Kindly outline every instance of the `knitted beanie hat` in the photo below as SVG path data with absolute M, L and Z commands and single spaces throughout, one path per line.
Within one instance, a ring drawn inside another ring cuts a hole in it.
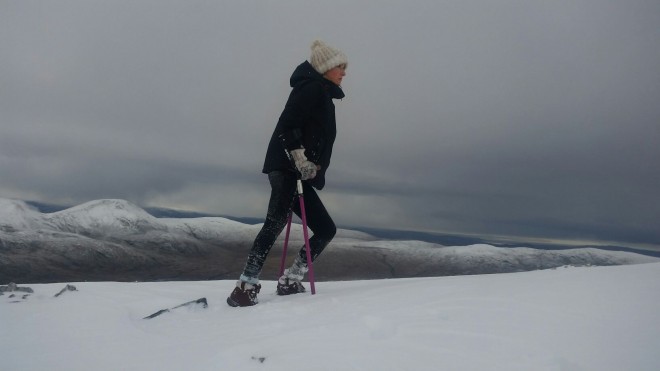
M 323 75 L 329 70 L 342 64 L 347 64 L 347 56 L 339 50 L 329 46 L 320 40 L 315 40 L 311 46 L 312 54 L 311 52 L 310 62 L 316 71 Z

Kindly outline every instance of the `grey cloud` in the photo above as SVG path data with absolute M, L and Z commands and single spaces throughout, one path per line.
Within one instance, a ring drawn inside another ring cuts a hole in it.
M 307 57 L 310 41 L 319 37 L 347 52 L 349 60 L 345 100 L 336 102 L 339 131 L 325 196 L 336 222 L 465 233 L 597 240 L 659 245 L 660 235 L 653 223 L 660 218 L 660 145 L 660 48 L 660 3 L 581 0 L 544 2 L 494 1 L 461 2 L 443 1 L 389 2 L 279 3 L 144 1 L 90 2 L 72 0 L 55 2 L 3 2 L 0 6 L 0 153 L 0 195 L 80 202 L 93 198 L 115 197 L 157 206 L 186 206 L 227 215 L 262 216 L 255 200 L 267 198 L 267 182 L 260 172 L 267 142 L 288 93 L 288 77 L 295 65 Z

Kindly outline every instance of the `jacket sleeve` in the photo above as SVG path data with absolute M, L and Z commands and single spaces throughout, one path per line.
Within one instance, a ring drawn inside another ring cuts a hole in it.
M 323 88 L 321 84 L 316 82 L 310 82 L 298 87 L 294 88 L 279 119 L 278 129 L 276 134 L 283 144 L 287 151 L 303 148 L 302 144 L 305 133 L 305 125 L 309 120 L 313 111 L 322 100 Z

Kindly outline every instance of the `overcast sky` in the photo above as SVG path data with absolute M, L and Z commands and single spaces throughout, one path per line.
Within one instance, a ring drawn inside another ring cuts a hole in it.
M 0 197 L 70 204 L 105 198 L 122 198 L 139 204 L 238 216 L 264 217 L 270 189 L 265 175 L 260 174 L 267 144 L 290 90 L 288 82 L 294 67 L 309 57 L 311 42 L 317 37 L 347 53 L 349 62 L 342 101 L 336 101 L 338 135 L 326 187 L 320 194 L 337 224 L 482 235 L 660 246 L 660 2 L 656 0 L 576 0 L 288 1 L 133 1 L 58 1 L 0 0 Z

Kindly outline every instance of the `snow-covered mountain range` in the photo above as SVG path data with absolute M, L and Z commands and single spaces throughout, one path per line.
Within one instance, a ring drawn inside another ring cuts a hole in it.
M 0 198 L 0 283 L 25 282 L 170 280 L 175 279 L 231 279 L 238 276 L 243 266 L 247 252 L 260 227 L 217 217 L 187 218 L 156 218 L 132 203 L 122 200 L 97 200 L 53 213 L 42 213 L 22 201 Z M 632 253 L 585 248 L 565 250 L 541 250 L 529 248 L 503 248 L 486 245 L 458 246 L 449 247 L 420 241 L 396 241 L 380 240 L 368 234 L 350 230 L 339 230 L 337 236 L 317 262 L 316 277 L 320 280 L 336 280 L 436 276 L 512 272 L 551 268 L 567 265 L 617 265 L 653 262 L 660 259 Z M 261 278 L 272 279 L 276 274 L 282 243 L 276 243 Z M 302 242 L 301 225 L 293 224 L 291 235 L 290 259 Z

